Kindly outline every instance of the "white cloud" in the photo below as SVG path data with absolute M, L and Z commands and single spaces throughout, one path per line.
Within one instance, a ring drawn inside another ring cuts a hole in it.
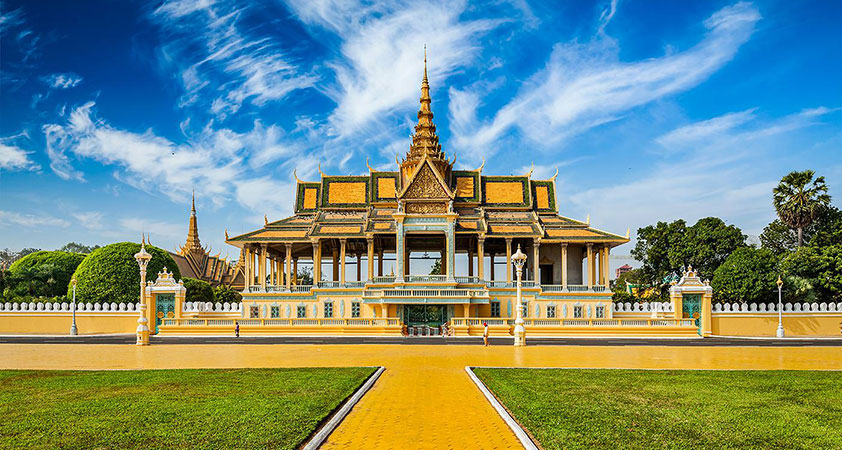
M 39 170 L 40 166 L 30 159 L 28 155 L 32 153 L 12 145 L 8 145 L 4 143 L 0 142 L 0 170 L 14 171 L 19 170 Z
M 0 224 L 13 225 L 28 228 L 36 228 L 45 226 L 50 227 L 67 227 L 71 224 L 66 220 L 50 216 L 44 215 L 23 214 L 11 211 L 6 211 L 0 210 Z
M 185 234 L 185 229 L 183 224 L 178 224 L 160 221 L 150 220 L 146 220 L 138 218 L 124 218 L 119 221 L 119 227 L 125 232 L 131 235 L 139 235 L 141 234 L 150 235 L 153 245 L 157 245 L 154 242 L 154 238 L 167 239 L 165 240 L 182 238 Z
M 618 48 L 612 41 L 598 38 L 584 44 L 576 42 L 556 45 L 546 66 L 532 77 L 512 100 L 487 121 L 483 122 L 476 116 L 476 109 L 458 105 L 458 100 L 472 99 L 466 95 L 451 97 L 451 108 L 467 108 L 461 114 L 459 126 L 452 129 L 454 137 L 450 143 L 477 160 L 481 151 L 488 155 L 490 144 L 515 126 L 524 136 L 548 148 L 559 143 L 568 137 L 621 117 L 632 109 L 661 98 L 696 86 L 733 58 L 740 46 L 748 40 L 761 16 L 752 4 L 742 2 L 719 10 L 703 22 L 708 31 L 700 42 L 685 51 L 672 53 L 661 57 L 632 62 L 619 61 Z
M 253 211 L 264 214 L 270 217 L 285 217 L 292 214 L 295 201 L 295 182 L 280 182 L 269 177 L 259 177 L 236 182 L 236 196 L 238 203 Z
M 318 77 L 300 70 L 274 40 L 264 37 L 243 23 L 251 13 L 263 20 L 261 9 L 229 3 L 176 1 L 163 3 L 152 15 L 152 19 L 159 24 L 166 35 L 165 39 L 167 43 L 161 50 L 162 61 L 180 71 L 180 79 L 185 92 L 181 102 L 182 107 L 200 102 L 205 106 L 205 96 L 209 96 L 210 111 L 221 118 L 237 112 L 245 102 L 260 106 L 272 101 L 281 100 L 293 91 L 310 87 L 316 83 Z
M 42 80 L 52 89 L 68 89 L 77 86 L 84 79 L 79 75 L 72 73 L 57 73 L 46 77 L 42 77 Z
M 104 218 L 104 214 L 100 212 L 91 211 L 87 212 L 81 212 L 73 213 L 72 216 L 85 228 L 91 230 L 100 230 L 104 227 L 102 222 Z
M 341 52 L 343 59 L 330 62 L 329 66 L 336 72 L 337 87 L 326 92 L 339 104 L 329 120 L 341 136 L 348 135 L 385 115 L 418 101 L 423 66 L 423 46 L 427 45 L 429 57 L 428 71 L 433 91 L 444 85 L 448 76 L 459 69 L 468 65 L 476 58 L 479 50 L 477 39 L 484 33 L 496 27 L 502 20 L 462 20 L 461 15 L 466 9 L 466 1 L 427 1 L 409 2 L 397 1 L 372 3 L 328 0 L 290 0 L 289 4 L 303 22 L 320 26 L 337 34 L 342 39 Z
M 712 136 L 721 134 L 729 131 L 754 119 L 756 108 L 743 111 L 727 114 L 714 118 L 698 122 L 678 128 L 658 138 L 656 142 L 665 147 L 682 146 L 691 143 L 697 143 Z

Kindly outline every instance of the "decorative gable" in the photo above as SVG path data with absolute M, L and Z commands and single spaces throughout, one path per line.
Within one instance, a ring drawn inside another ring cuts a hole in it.
M 405 199 L 449 199 L 453 196 L 446 187 L 441 177 L 437 175 L 431 167 L 428 161 L 425 161 L 410 181 L 407 187 L 400 198 Z

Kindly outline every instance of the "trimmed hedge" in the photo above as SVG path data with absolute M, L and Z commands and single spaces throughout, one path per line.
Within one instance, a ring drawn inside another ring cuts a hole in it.
M 186 288 L 186 295 L 185 302 L 200 302 L 204 303 L 209 302 L 214 302 L 214 291 L 210 284 L 204 281 L 192 278 L 187 277 L 182 278 L 184 287 Z
M 9 269 L 9 281 L 24 278 L 37 283 L 39 269 L 48 271 L 50 282 L 44 281 L 43 285 L 37 294 L 49 297 L 55 297 L 64 296 L 68 291 L 70 281 L 74 272 L 87 255 L 61 251 L 38 251 L 27 255 L 14 262 Z M 7 286 L 15 291 L 14 286 Z
M 135 303 L 139 301 L 140 275 L 139 268 L 134 256 L 141 248 L 140 244 L 129 242 L 114 243 L 95 250 L 77 267 L 75 274 L 77 281 L 77 301 L 88 303 L 116 302 Z M 181 279 L 180 272 L 173 258 L 165 250 L 149 245 L 145 248 L 152 256 L 147 268 L 147 281 L 153 281 L 157 278 L 157 274 L 165 267 L 174 274 L 175 279 Z

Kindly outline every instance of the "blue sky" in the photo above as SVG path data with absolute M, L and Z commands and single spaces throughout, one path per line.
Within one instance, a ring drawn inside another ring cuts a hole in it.
M 521 174 L 535 163 L 535 177 L 550 177 L 556 169 L 560 214 L 581 219 L 590 214 L 592 226 L 620 233 L 659 221 L 718 216 L 755 235 L 774 217 L 770 189 L 788 171 L 810 168 L 825 176 L 836 199 L 842 192 L 842 3 L 836 1 L 679 2 L 630 0 L 589 2 L 492 1 L 487 3 L 406 1 L 369 2 L 312 0 L 227 2 L 208 0 L 191 2 L 2 2 L 0 33 L 0 247 L 55 248 L 71 240 L 90 244 L 139 239 L 141 231 L 149 233 L 154 244 L 171 249 L 185 240 L 191 190 L 196 190 L 201 241 L 234 258 L 237 250 L 222 243 L 225 228 L 233 236 L 292 213 L 295 168 L 301 179 L 318 179 L 317 163 L 328 174 L 365 174 L 367 157 L 374 168 L 394 170 L 395 153 L 406 153 L 418 103 L 424 43 L 427 47 L 435 118 L 445 151 L 463 168 L 475 168 L 486 158 L 484 174 Z M 628 254 L 631 244 L 614 252 Z

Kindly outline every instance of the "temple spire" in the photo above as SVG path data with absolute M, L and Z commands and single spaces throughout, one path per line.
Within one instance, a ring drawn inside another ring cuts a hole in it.
M 427 68 L 426 45 L 424 51 L 424 69 L 421 87 L 420 106 L 417 116 L 419 121 L 415 127 L 415 133 L 412 137 L 412 142 L 407 159 L 417 159 L 421 157 L 425 154 L 434 158 L 444 159 L 444 155 L 441 151 L 441 147 L 439 143 L 439 139 L 436 133 L 436 127 L 433 122 L 433 114 L 431 108 L 431 99 Z
M 197 220 L 195 204 L 195 191 L 192 196 L 191 203 L 191 211 L 189 221 L 188 233 L 187 240 L 185 244 L 185 249 L 202 249 L 201 245 L 198 232 Z

